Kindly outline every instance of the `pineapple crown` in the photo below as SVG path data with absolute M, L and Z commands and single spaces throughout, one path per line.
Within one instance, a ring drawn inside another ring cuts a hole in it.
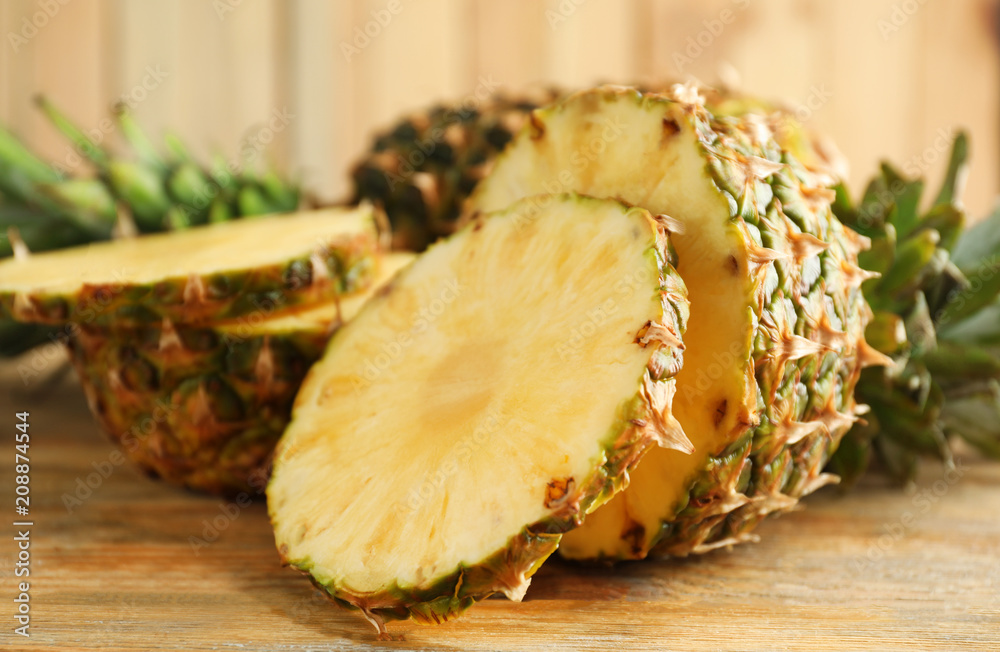
M 891 367 L 865 370 L 858 386 L 858 398 L 872 407 L 867 424 L 858 426 L 845 441 L 833 462 L 836 469 L 851 481 L 867 467 L 871 443 L 892 474 L 905 481 L 913 478 L 920 454 L 934 456 L 949 466 L 953 463 L 949 439 L 957 435 L 989 456 L 1000 457 L 1000 292 L 1000 209 L 972 228 L 965 229 L 966 213 L 960 199 L 968 164 L 968 137 L 960 131 L 953 142 L 945 178 L 936 196 L 925 210 L 920 206 L 925 184 L 921 178 L 907 178 L 889 163 L 883 163 L 879 174 L 871 180 L 858 205 L 853 203 L 844 185 L 838 185 L 834 211 L 841 221 L 872 240 L 871 249 L 858 257 L 862 267 L 881 275 L 864 283 L 863 291 L 875 314 L 865 333 L 868 342 L 895 360 Z

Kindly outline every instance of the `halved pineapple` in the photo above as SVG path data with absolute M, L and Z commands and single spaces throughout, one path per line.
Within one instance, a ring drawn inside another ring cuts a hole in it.
M 294 397 L 311 364 L 320 357 L 333 330 L 356 315 L 365 301 L 415 257 L 410 253 L 387 254 L 380 262 L 376 284 L 366 291 L 296 312 L 261 313 L 202 327 L 175 325 L 168 321 L 144 327 L 80 326 L 69 340 L 70 354 L 92 411 L 108 435 L 122 447 L 126 456 L 149 474 L 186 487 L 216 493 L 263 492 L 268 459 L 289 418 Z
M 409 617 L 432 623 L 446 619 L 495 591 L 520 600 L 532 575 L 568 531 L 627 482 L 627 473 L 653 444 L 690 452 L 690 446 L 671 415 L 674 375 L 681 363 L 681 335 L 688 311 L 683 286 L 668 262 L 667 221 L 614 201 L 570 195 L 532 198 L 473 224 L 432 247 L 362 309 L 357 318 L 335 334 L 324 357 L 311 371 L 296 401 L 292 421 L 278 446 L 267 496 L 276 542 L 284 561 L 310 574 L 340 605 L 358 608 L 384 632 L 383 620 Z
M 677 86 L 671 95 L 648 94 L 613 86 L 581 93 L 534 113 L 525 129 L 513 140 L 472 196 L 472 208 L 489 212 L 540 192 L 570 191 L 620 199 L 675 219 L 681 225 L 675 238 L 679 272 L 689 290 L 692 305 L 684 367 L 677 376 L 676 415 L 697 451 L 693 456 L 662 448 L 652 452 L 636 470 L 629 488 L 563 538 L 560 553 L 575 559 L 641 558 L 651 553 L 682 555 L 750 539 L 753 526 L 768 513 L 791 508 L 800 496 L 836 479 L 820 471 L 858 411 L 852 393 L 862 365 L 876 360 L 862 338 L 870 313 L 858 286 L 866 277 L 857 266 L 857 254 L 866 241 L 841 225 L 831 214 L 831 179 L 805 168 L 776 142 L 766 119 L 756 115 L 714 116 L 695 86 Z
M 99 243 L 0 262 L 0 313 L 24 322 L 107 324 L 151 324 L 165 318 L 177 323 L 202 324 L 259 312 L 263 306 L 278 306 L 283 309 L 330 300 L 347 293 L 364 289 L 373 280 L 378 242 L 374 212 L 369 205 L 350 209 L 335 209 L 234 221 L 170 233 L 149 235 L 134 239 Z

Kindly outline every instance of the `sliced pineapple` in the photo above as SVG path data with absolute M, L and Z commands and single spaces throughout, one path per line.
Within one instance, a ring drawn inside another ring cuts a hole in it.
M 368 205 L 352 209 L 336 209 L 229 222 L 175 232 L 90 245 L 0 262 L 0 312 L 26 322 L 106 324 L 150 324 L 166 318 L 176 323 L 203 324 L 268 310 L 333 300 L 340 295 L 364 289 L 373 281 L 377 243 L 374 212 Z
M 671 95 L 646 94 L 612 86 L 581 93 L 537 112 L 496 162 L 493 171 L 477 188 L 470 202 L 475 210 L 491 211 L 540 192 L 571 191 L 620 199 L 675 219 L 681 225 L 673 240 L 692 305 L 684 367 L 677 376 L 676 416 L 696 449 L 694 456 L 667 449 L 655 449 L 634 472 L 630 487 L 564 538 L 559 553 L 574 559 L 644 558 L 648 553 L 683 555 L 754 538 L 752 528 L 768 513 L 793 507 L 799 497 L 836 478 L 822 473 L 822 467 L 857 413 L 852 393 L 862 365 L 879 359 L 866 345 L 862 334 L 871 314 L 858 286 L 867 277 L 857 266 L 857 254 L 866 242 L 832 217 L 830 179 L 806 168 L 779 146 L 766 119 L 756 115 L 713 116 L 695 86 L 677 86 Z
M 340 330 L 301 388 L 289 427 L 278 446 L 267 496 L 276 542 L 284 561 L 306 572 L 341 605 L 358 608 L 384 632 L 383 620 L 410 617 L 427 622 L 441 622 L 495 591 L 520 600 L 532 575 L 568 531 L 627 482 L 628 472 L 653 444 L 690 451 L 690 446 L 671 415 L 674 375 L 681 363 L 681 336 L 687 312 L 684 288 L 668 261 L 666 222 L 617 202 L 570 195 L 529 199 L 473 224 L 432 247 Z
M 415 257 L 411 254 L 390 254 L 380 261 L 377 282 L 365 292 L 292 313 L 260 313 L 205 327 L 175 325 L 168 321 L 144 327 L 113 327 L 80 326 L 69 340 L 71 357 L 95 417 L 112 439 L 119 444 L 128 458 L 149 474 L 186 487 L 215 493 L 262 492 L 266 479 L 266 463 L 289 418 L 294 397 L 309 367 L 320 357 L 333 330 L 356 315 L 363 303 Z

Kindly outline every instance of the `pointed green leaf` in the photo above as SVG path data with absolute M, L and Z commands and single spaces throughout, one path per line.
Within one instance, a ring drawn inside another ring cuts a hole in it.
M 78 151 L 93 163 L 100 170 L 105 169 L 111 157 L 72 121 L 43 96 L 38 96 L 35 101 L 55 127 L 67 137 Z
M 952 147 L 945 179 L 934 202 L 935 206 L 945 204 L 958 203 L 963 190 L 968 168 L 968 152 L 969 146 L 967 133 L 960 131 L 956 135 Z
M 968 275 L 969 285 L 964 291 L 952 293 L 937 320 L 941 326 L 967 319 L 986 306 L 994 302 L 1000 293 L 1000 253 L 996 253 L 973 273 Z

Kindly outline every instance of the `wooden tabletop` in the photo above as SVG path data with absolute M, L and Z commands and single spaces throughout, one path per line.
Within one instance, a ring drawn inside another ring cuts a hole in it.
M 928 463 L 914 492 L 905 493 L 876 477 L 845 497 L 832 488 L 809 498 L 804 510 L 775 519 L 758 529 L 762 542 L 680 561 L 627 563 L 613 568 L 580 566 L 552 560 L 536 575 L 522 604 L 491 598 L 441 627 L 391 622 L 389 631 L 403 640 L 382 643 L 363 619 L 329 604 L 299 573 L 280 567 L 262 499 L 245 506 L 177 490 L 143 477 L 124 464 L 90 418 L 79 388 L 71 378 L 45 387 L 36 382 L 27 392 L 16 375 L 0 376 L 0 422 L 7 433 L 15 432 L 15 412 L 30 412 L 31 513 L 30 639 L 13 635 L 15 579 L 13 436 L 3 437 L 8 449 L 0 476 L 4 517 L 0 541 L 2 587 L 0 648 L 15 650 L 442 650 L 786 650 L 1000 650 L 1000 465 L 963 454 L 958 472 L 947 477 Z

